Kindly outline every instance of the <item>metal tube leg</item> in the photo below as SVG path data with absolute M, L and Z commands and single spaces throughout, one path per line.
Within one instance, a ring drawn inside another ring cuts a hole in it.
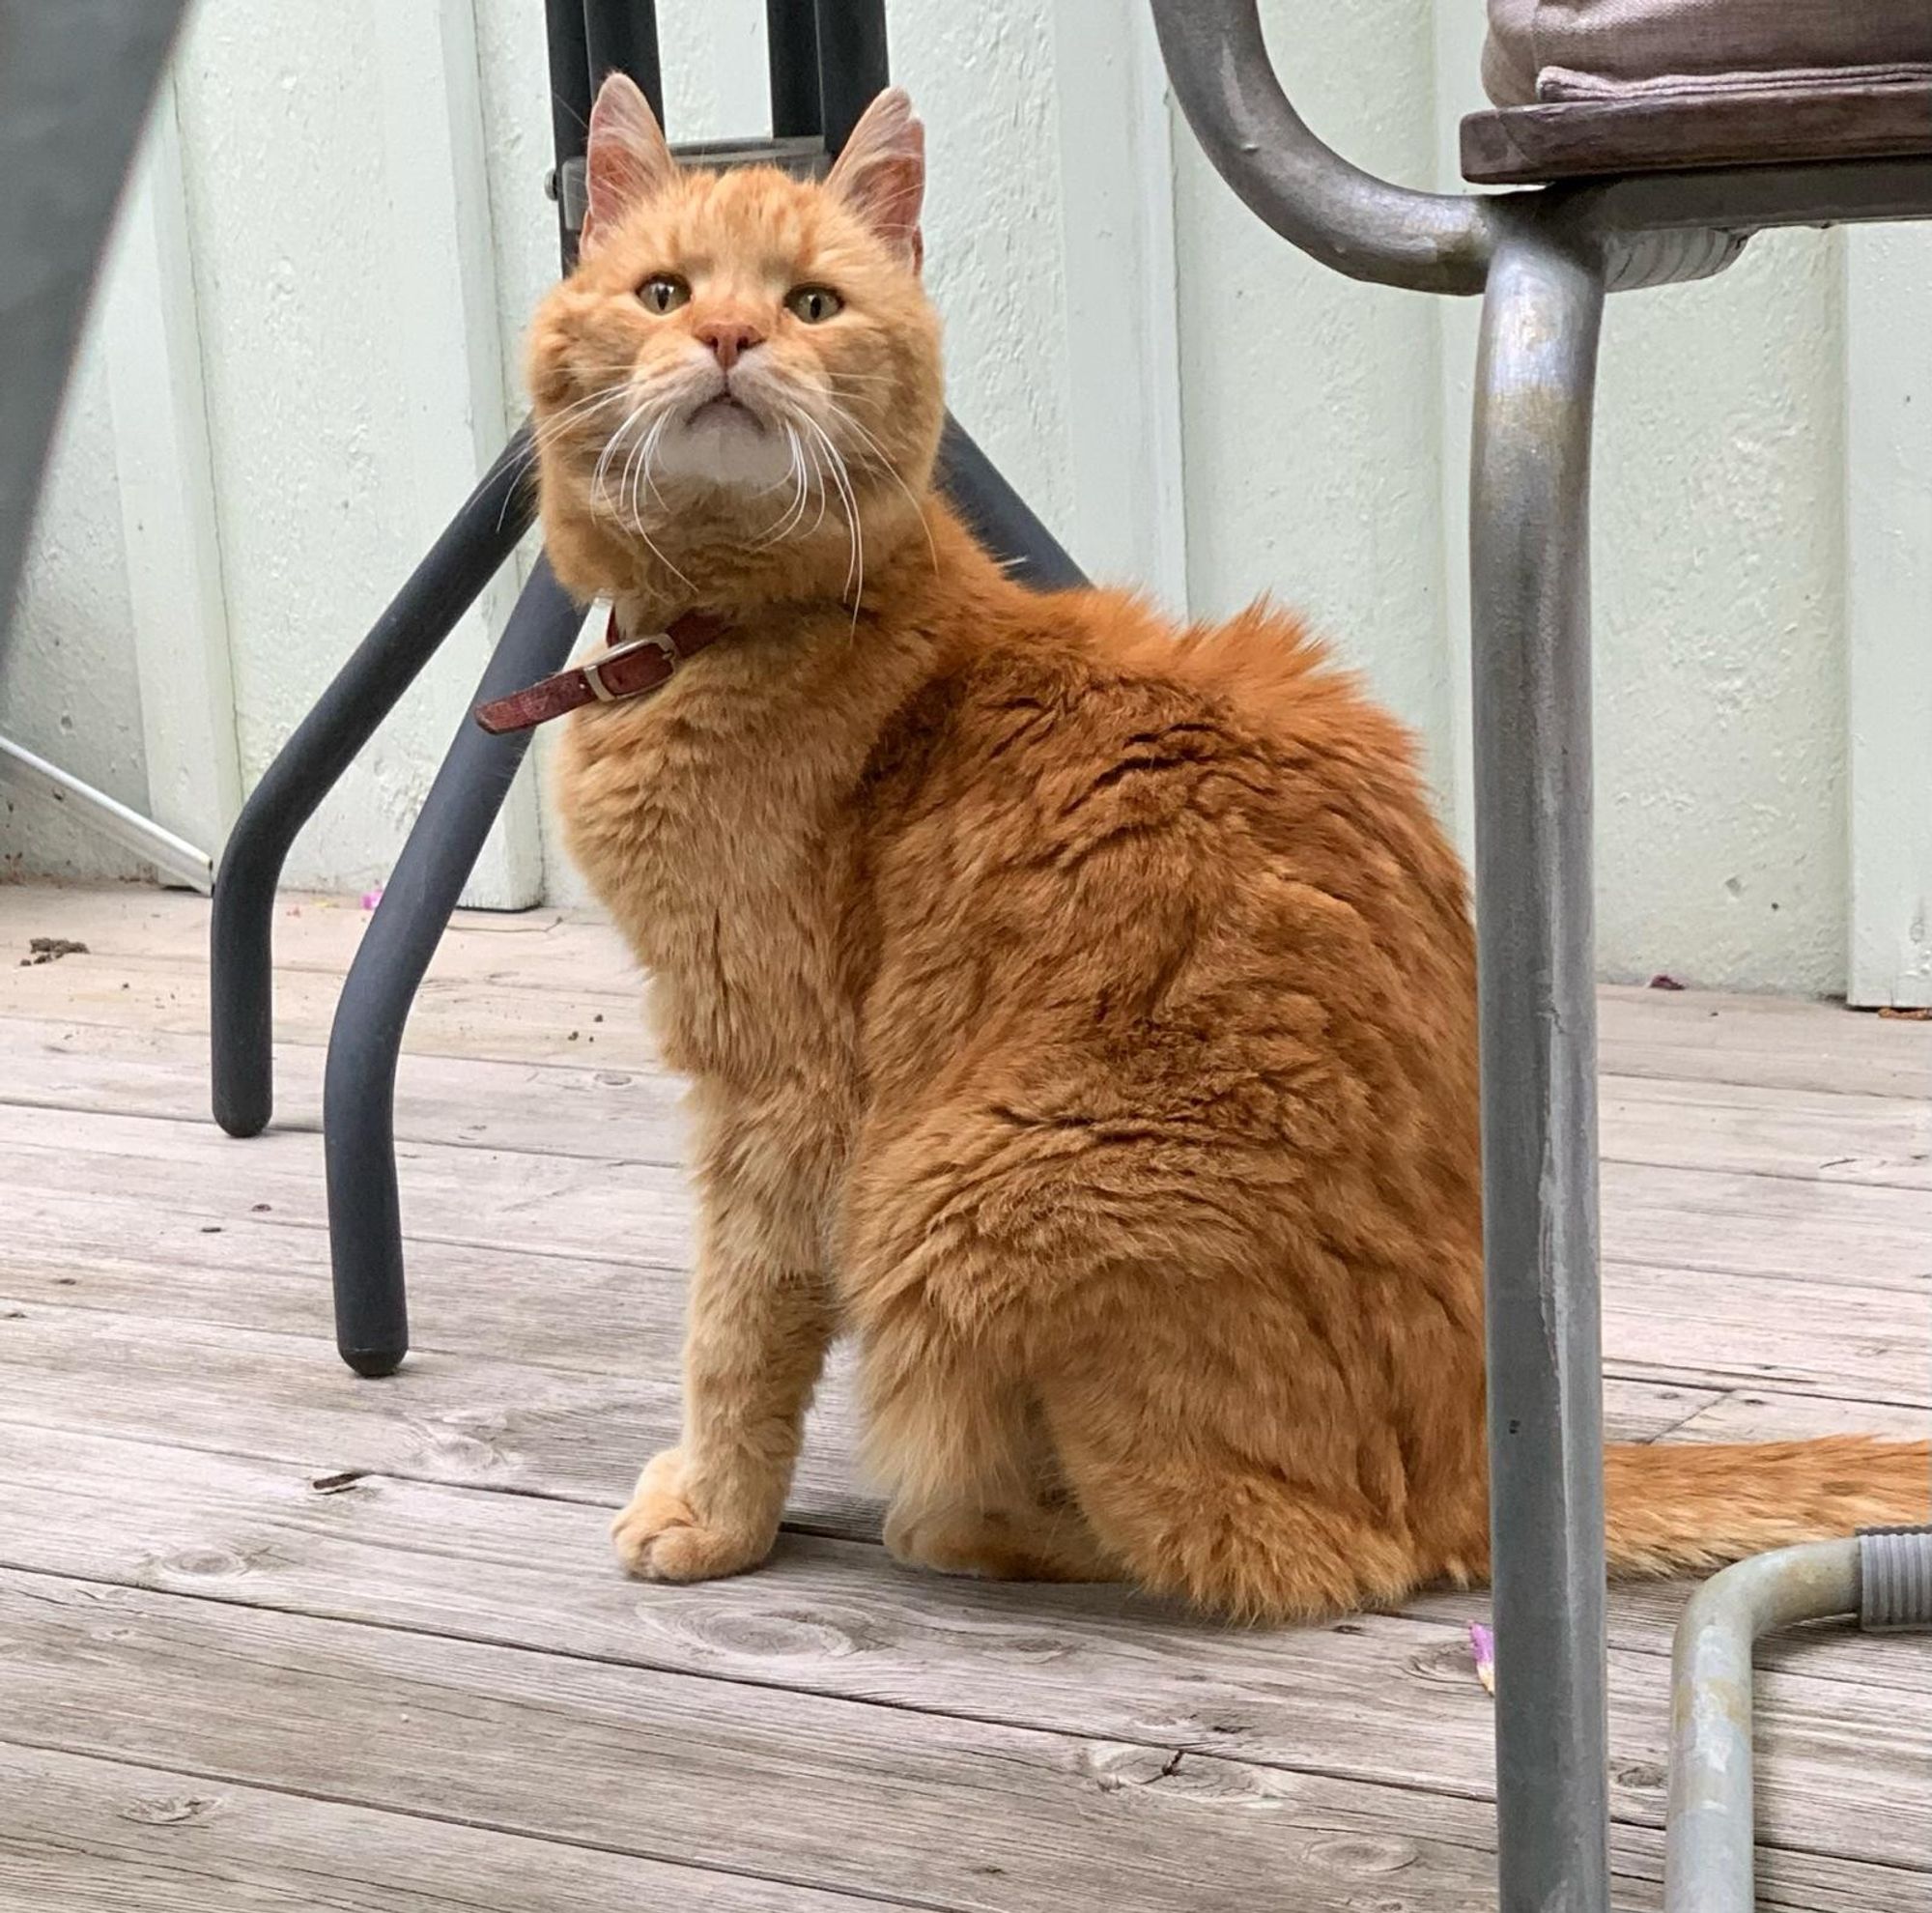
M 837 157 L 871 100 L 890 84 L 887 22 L 884 0 L 816 0 L 815 9 L 821 124 L 827 153 Z
M 355 956 L 337 1005 L 326 1064 L 324 1116 L 327 1198 L 338 1346 L 349 1366 L 366 1377 L 391 1373 L 407 1352 L 408 1332 L 393 1133 L 393 1086 L 404 1027 L 417 987 L 528 745 L 529 732 L 490 736 L 467 719 L 435 780 Z M 477 689 L 478 701 L 508 694 L 562 666 L 572 647 L 582 618 L 540 558 Z
M 1505 1913 L 1608 1913 L 1605 1659 L 1592 897 L 1590 672 L 1587 553 L 1590 420 L 1604 286 L 1601 262 L 1527 223 L 1499 248 L 1488 284 L 1478 370 L 1471 512 L 1476 822 L 1492 1569 L 1496 1647 L 1500 1903 Z
M 212 1100 L 215 1120 L 231 1136 L 254 1136 L 268 1125 L 272 1109 L 271 1010 L 271 928 L 275 894 L 288 850 L 304 823 L 516 545 L 530 522 L 532 506 L 520 481 L 529 451 L 526 432 L 518 433 L 274 759 L 245 803 L 225 846 L 216 876 L 211 924 Z
M 941 441 L 937 476 L 942 488 L 978 537 L 1018 581 L 1041 591 L 1078 586 L 1088 582 L 1079 567 L 970 436 L 949 413 Z
M 776 138 L 811 136 L 822 132 L 822 108 L 819 89 L 816 8 L 812 0 L 766 0 L 768 71 L 773 132 Z
M 1759 1635 L 1796 1621 L 1854 1613 L 1861 1606 L 1861 1542 L 1847 1540 L 1795 1547 L 1758 1556 L 1725 1569 L 1698 1589 L 1686 1608 L 1673 1642 L 1669 1793 L 1665 1851 L 1665 1913 L 1751 1913 L 1756 1904 L 1754 1870 L 1752 1651 Z

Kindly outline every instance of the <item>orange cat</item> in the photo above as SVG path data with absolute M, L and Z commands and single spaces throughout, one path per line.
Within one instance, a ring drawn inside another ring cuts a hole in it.
M 583 263 L 539 312 L 531 351 L 547 548 L 565 585 L 644 634 L 697 607 L 727 628 L 659 695 L 580 711 L 562 752 L 559 792 L 574 852 L 648 969 L 665 1056 L 692 1078 L 704 1230 L 691 1301 L 683 1440 L 648 1466 L 614 1535 L 633 1573 L 680 1581 L 747 1569 L 771 1548 L 822 1354 L 840 1328 L 859 1338 L 869 1462 L 893 1495 L 886 1540 L 899 1557 L 948 1570 L 1020 1577 L 1122 1578 L 1244 1619 L 1318 1615 L 1487 1572 L 1473 952 L 1461 870 L 1431 817 L 1406 735 L 1286 617 L 1263 611 L 1186 632 L 1110 591 L 1034 595 L 1004 578 L 930 489 L 942 411 L 938 327 L 919 282 L 923 136 L 902 93 L 878 100 L 822 187 L 761 170 L 682 174 L 636 88 L 613 77 L 592 119 Z M 1926 1511 L 1926 1447 L 1842 1440 L 1764 1448 L 1612 1448 L 1607 1461 L 1610 1553 L 1621 1568 L 1686 1566 Z

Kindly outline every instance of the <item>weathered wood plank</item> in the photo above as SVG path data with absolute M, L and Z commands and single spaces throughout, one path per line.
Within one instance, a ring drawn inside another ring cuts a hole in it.
M 355 1913 L 607 1913 L 612 1903 L 721 1913 L 854 1913 L 892 1902 L 649 1862 L 635 1857 L 386 1812 L 375 1812 L 145 1766 L 0 1744 L 0 1913 L 314 1913 L 326 1906 Z M 1778 1913 L 1900 1913 L 1919 1883 L 1891 1868 L 1763 1848 L 1756 1869 L 1759 1905 Z M 1661 1903 L 1662 1838 L 1655 1831 L 1618 1824 L 1612 1832 L 1612 1864 L 1621 1913 L 1648 1913 Z M 1392 1913 L 1435 1913 L 1384 1888 L 1368 1904 Z
M 0 1422 L 76 1430 L 291 1462 L 321 1475 L 355 1469 L 614 1506 L 626 1499 L 640 1463 L 676 1437 L 679 1382 L 668 1336 L 630 1378 L 424 1353 L 384 1382 L 350 1376 L 323 1339 L 266 1333 L 95 1310 L 0 1302 Z M 802 1526 L 869 1538 L 877 1532 L 877 1503 L 860 1492 L 854 1462 L 854 1417 L 840 1351 L 812 1412 L 790 1507 Z M 1605 1387 L 1605 1418 L 1618 1440 L 1652 1440 L 1717 1404 L 1713 1393 L 1675 1385 L 1611 1381 Z M 1758 1425 L 1775 1434 L 1789 1405 L 1809 1406 L 1805 1397 L 1762 1395 Z M 1902 1410 L 1842 1405 L 1847 1416 L 1863 1413 L 1879 1432 Z
M 0 1743 L 0 1913 L 609 1913 L 612 1906 L 695 1909 L 695 1913 L 866 1913 L 868 1908 L 905 1904 L 709 1871 L 422 1816 L 372 1811 L 147 1766 Z
M 14 1514 L 0 1543 L 0 1564 L 290 1613 L 321 1615 L 1009 1724 L 1228 1756 L 1264 1765 L 1486 1798 L 1492 1793 L 1492 1704 L 1475 1680 L 1463 1618 L 1450 1613 L 1363 1616 L 1332 1626 L 1251 1633 L 1204 1625 L 1120 1588 L 1020 1586 L 940 1579 L 896 1569 L 875 1546 L 789 1536 L 766 1568 L 731 1583 L 687 1587 L 635 1585 L 614 1573 L 596 1524 L 567 1505 L 372 1476 L 322 1494 L 299 1470 L 170 1448 L 0 1428 L 0 1480 Z M 1836 1628 L 1785 1654 L 1762 1684 L 1759 1735 L 1767 1762 L 1817 1785 L 1809 1743 L 1785 1733 L 1786 1703 L 1812 1719 L 1858 1712 L 1880 1687 L 1906 1693 L 1907 1722 L 1932 1723 L 1932 1642 L 1872 1640 Z M 1668 1633 L 1638 1618 L 1617 1621 L 1612 1646 L 1614 1807 L 1621 1816 L 1655 1824 L 1667 1715 Z M 1776 1821 L 1765 1838 L 1793 1844 Z M 1826 1685 L 1854 1688 L 1835 1703 Z
M 1610 1161 L 1603 1165 L 1604 1254 L 1607 1260 L 1662 1267 L 1779 1276 L 1829 1285 L 1839 1279 L 1925 1295 L 1932 1284 L 1932 1192 L 1910 1188 L 1864 1186 Z
M 1762 1275 L 1748 1277 L 1613 1263 L 1603 1270 L 1603 1332 L 1605 1369 L 1620 1374 L 1752 1387 L 1771 1386 L 1849 1398 L 1883 1400 L 1912 1407 L 1932 1407 L 1932 1312 L 1922 1298 L 1894 1290 Z
M 1486 1812 L 1417 1813 L 1414 1796 L 1170 1750 L 1049 1733 L 37 1576 L 0 1575 L 0 1621 L 8 1633 L 9 1734 L 68 1752 L 164 1765 L 370 1808 L 390 1808 L 673 1862 L 978 1913 L 1062 1913 L 1067 1905 L 1246 1913 L 1293 1879 L 1300 1907 L 1345 1907 L 1399 1870 L 1419 1904 L 1475 1912 L 1492 1894 L 1480 1831 Z
M 1932 1191 L 1836 1185 L 1613 1163 L 1605 1167 L 1605 1255 L 1614 1262 L 1926 1292 L 1932 1285 Z M 633 1257 L 683 1265 L 691 1252 L 691 1192 L 681 1171 L 635 1156 L 603 1159 L 411 1142 L 401 1148 L 404 1220 L 410 1236 L 523 1253 Z M 282 1221 L 320 1225 L 325 1217 L 319 1137 L 277 1131 L 236 1145 L 206 1123 L 0 1106 L 0 1188 L 87 1195 L 105 1187 L 163 1209 L 193 1200 L 193 1191 L 219 1192 L 211 1214 L 252 1213 L 259 1202 Z
M 209 955 L 211 906 L 208 899 L 129 884 L 71 885 L 38 883 L 0 886 L 0 955 L 33 935 L 50 933 L 84 942 L 96 956 L 205 967 Z M 480 981 L 510 972 L 531 987 L 581 987 L 635 991 L 636 969 L 616 930 L 596 911 L 539 907 L 510 911 L 464 909 L 454 913 L 431 963 L 431 977 Z M 276 970 L 313 969 L 340 977 L 353 959 L 372 915 L 353 898 L 284 891 L 272 924 Z
M 1051 1904 L 1247 1909 L 1285 1876 L 1299 1880 L 1298 1905 L 1334 1906 L 1394 1870 L 1423 1905 L 1477 1905 L 1488 1884 L 1470 1840 L 1481 1820 L 1421 1804 L 1415 1793 L 1191 1751 L 1170 1738 L 1125 1743 L 465 1642 L 33 1575 L 0 1574 L 0 1615 L 10 1635 L 10 1731 L 20 1739 L 84 1754 L 179 1765 L 249 1784 L 269 1780 L 306 1793 L 641 1852 L 651 1857 L 874 1894 L 913 1883 L 921 1903 L 1016 1912 Z M 1770 1702 L 1805 1756 L 1797 1785 L 1764 1772 L 1762 1822 L 1805 1850 L 1889 1864 L 1917 1861 L 1918 1726 L 1892 1694 L 1865 1694 L 1848 1710 L 1849 1688 L 1772 1676 Z M 1663 1664 L 1645 1655 L 1632 1664 L 1661 1680 Z M 746 1813 L 742 1790 L 754 1783 L 760 1812 Z
M 327 1336 L 330 1331 L 328 1242 L 323 1227 L 188 1200 L 167 1210 L 147 1199 L 9 1190 L 4 1240 L 0 1240 L 0 1295 L 14 1302 L 43 1301 L 282 1333 Z M 685 1271 L 646 1242 L 629 1245 L 635 1260 L 488 1248 L 412 1238 L 408 1246 L 413 1345 L 418 1352 L 475 1355 L 610 1374 L 672 1364 L 684 1310 Z
M 1932 1188 L 1932 1100 L 1613 1075 L 1604 1078 L 1600 1096 L 1603 1154 L 1614 1160 L 1754 1175 Z
M 537 977 L 520 964 L 497 978 L 430 977 L 414 1001 L 407 1032 L 411 1052 L 634 1069 L 653 1066 L 654 1049 L 642 1027 L 639 987 L 597 991 L 582 985 L 536 986 Z M 36 1018 L 74 1027 L 135 1026 L 204 1036 L 210 1024 L 206 966 L 184 959 L 73 956 L 28 968 L 0 962 L 0 1014 Z M 276 971 L 274 1024 L 277 1039 L 312 1045 L 327 1044 L 341 977 L 329 970 L 296 968 Z
M 320 1475 L 361 1470 L 422 1479 L 479 1485 L 608 1506 L 622 1504 L 643 1461 L 675 1439 L 679 1421 L 676 1361 L 660 1357 L 630 1379 L 430 1354 L 413 1358 L 397 1376 L 373 1384 L 349 1375 L 325 1340 L 181 1324 L 159 1328 L 155 1318 L 33 1306 L 16 1315 L 0 1303 L 0 1421 L 94 1432 L 291 1462 Z M 792 1501 L 798 1520 L 838 1532 L 877 1533 L 877 1504 L 856 1492 L 850 1462 L 854 1446 L 843 1389 L 828 1389 L 813 1417 Z
M 634 1157 L 579 1157 L 412 1142 L 398 1147 L 404 1223 L 409 1234 L 481 1246 L 626 1257 L 637 1243 L 687 1267 L 692 1245 L 690 1191 L 680 1170 Z M 211 1124 L 0 1106 L 0 1187 L 86 1194 L 105 1187 L 162 1208 L 199 1189 L 216 1211 L 239 1215 L 265 1202 L 280 1220 L 320 1226 L 326 1219 L 320 1136 L 275 1129 L 242 1144 L 224 1137 Z
M 1830 1004 L 1776 997 L 1653 990 L 1612 985 L 1600 990 L 1600 1061 L 1605 1073 L 1758 1085 L 1767 1088 L 1906 1097 L 1920 1100 L 1932 1096 L 1932 1025 L 1882 1018 Z
M 628 1067 L 648 1065 L 649 1048 L 636 1023 L 636 972 L 613 931 L 591 913 L 460 913 L 439 951 L 411 1030 L 412 1047 L 572 1061 L 567 1030 L 576 1026 L 598 1059 Z M 1601 994 L 1600 1034 L 1605 1073 L 1932 1099 L 1932 1025 L 1880 1019 L 1834 1005 L 1790 999 L 1607 986 Z M 98 889 L 0 885 L 0 950 L 45 932 L 75 936 L 99 951 L 99 958 L 0 973 L 0 1013 L 125 1024 L 149 1016 L 174 1030 L 206 1031 L 207 900 L 126 886 Z M 292 896 L 277 918 L 277 1034 L 310 1043 L 325 1042 L 336 985 L 361 934 L 364 913 Z M 582 1029 L 568 1012 L 604 1010 L 605 1025 Z
M 397 1084 L 394 1131 L 401 1140 L 607 1158 L 619 1153 L 673 1166 L 686 1155 L 681 1082 L 654 1066 L 622 1069 L 567 1062 L 508 1062 L 480 1057 L 448 1057 L 412 1051 L 404 1058 Z M 83 1113 L 169 1118 L 204 1125 L 209 1119 L 209 1057 L 207 1037 L 130 1027 L 0 1016 L 0 1103 Z M 320 1131 L 325 1050 L 317 1045 L 277 1044 L 275 1130 Z
M 1932 1101 L 1652 1078 L 1606 1077 L 1602 1092 L 1602 1147 L 1608 1160 L 1680 1168 L 1932 1189 Z M 580 1044 L 567 1062 L 519 1062 L 411 1052 L 400 1073 L 396 1133 L 411 1140 L 592 1156 L 621 1151 L 668 1164 L 683 1159 L 679 1082 L 655 1068 L 586 1067 Z M 208 1105 L 207 1039 L 149 1028 L 0 1015 L 0 1101 L 32 1106 L 204 1121 Z M 277 1050 L 277 1128 L 316 1128 L 320 1125 L 323 1050 L 286 1042 Z M 608 1023 L 587 1027 L 601 1041 L 611 1028 Z
M 6 1239 L 0 1242 L 0 1297 L 306 1335 L 328 1333 L 327 1239 L 321 1227 L 188 1200 L 164 1209 L 150 1199 L 16 1187 L 10 1195 Z M 1932 1324 L 1922 1301 L 1894 1290 L 1835 1283 L 1823 1309 L 1818 1286 L 1777 1278 L 1609 1264 L 1604 1271 L 1605 1372 L 1702 1388 L 1756 1385 L 1915 1405 L 1932 1394 Z M 625 1245 L 635 1260 L 411 1241 L 412 1315 L 417 1348 L 609 1372 L 670 1371 L 685 1292 L 680 1258 L 646 1242 Z
M 1747 1387 L 1720 1395 L 1673 1430 L 1671 1440 L 1727 1442 L 1766 1440 L 1804 1440 L 1830 1434 L 1865 1433 L 1901 1439 L 1925 1439 L 1932 1431 L 1932 1416 L 1922 1408 L 1842 1401 L 1829 1397 L 1776 1392 Z

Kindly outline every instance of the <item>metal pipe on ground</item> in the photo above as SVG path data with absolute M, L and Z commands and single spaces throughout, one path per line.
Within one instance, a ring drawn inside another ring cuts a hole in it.
M 1670 1761 L 1665 1861 L 1665 1913 L 1751 1913 L 1755 1905 L 1751 1649 L 1761 1634 L 1802 1621 L 1857 1615 L 1868 1631 L 1932 1627 L 1932 1528 L 1869 1531 L 1859 1538 L 1789 1548 L 1756 1556 L 1720 1571 L 1691 1596 L 1676 1633 L 1673 1650 Z

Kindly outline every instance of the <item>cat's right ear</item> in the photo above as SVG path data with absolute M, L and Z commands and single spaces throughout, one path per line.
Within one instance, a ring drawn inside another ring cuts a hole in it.
M 612 71 L 602 83 L 590 117 L 586 152 L 586 209 L 580 236 L 581 249 L 592 247 L 600 231 L 613 226 L 633 208 L 659 191 L 674 178 L 678 167 L 645 97 L 632 79 L 621 71 Z

